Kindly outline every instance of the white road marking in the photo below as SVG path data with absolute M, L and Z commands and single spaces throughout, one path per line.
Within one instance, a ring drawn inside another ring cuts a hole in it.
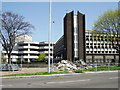
M 14 85 L 0 85 L 0 87 L 7 86 L 11 87 L 12 86 Z
M 110 77 L 112 78 L 108 78 L 111 79 L 118 79 L 118 77 Z
M 47 82 L 48 84 L 61 83 L 69 83 L 73 82 L 86 81 L 90 81 L 90 79 L 85 79 L 87 80 L 77 80 L 71 81 L 67 81 L 55 82 Z
M 4 85 L 0 85 L 0 87 L 2 86 Z

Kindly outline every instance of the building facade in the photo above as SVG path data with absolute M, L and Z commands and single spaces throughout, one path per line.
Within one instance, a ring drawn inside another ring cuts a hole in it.
M 83 60 L 87 63 L 99 63 L 118 62 L 119 58 L 118 52 L 113 47 L 110 41 L 106 37 L 106 35 L 102 35 L 100 38 L 100 36 L 96 36 L 93 38 L 90 30 L 85 30 L 85 15 L 79 12 L 77 12 L 77 16 L 76 14 L 75 16 L 73 11 L 71 12 L 66 14 L 65 18 L 64 19 L 64 34 L 56 43 L 54 47 L 54 58 L 59 58 L 71 61 L 79 60 Z
M 12 55 L 11 56 L 12 62 L 16 62 L 16 60 L 18 60 L 22 59 L 28 62 L 30 62 L 34 59 L 37 59 L 38 57 L 41 53 L 45 53 L 46 55 L 46 61 L 48 59 L 48 55 L 49 43 L 47 42 L 34 42 L 32 41 L 32 37 L 30 36 L 24 35 L 26 36 L 21 36 L 15 40 L 17 41 L 17 42 L 15 46 L 14 47 L 13 52 L 12 50 Z M 50 42 L 50 58 L 53 58 L 53 47 L 55 43 L 56 42 Z M 7 58 L 6 51 L 3 50 L 2 53 L 4 53 L 6 60 Z
M 91 34 L 91 30 L 87 30 L 85 36 L 86 34 L 86 62 L 91 63 L 98 63 L 102 62 L 100 63 L 106 62 L 104 63 L 114 62 L 118 62 L 119 58 L 118 52 L 117 51 L 114 47 L 113 49 L 112 43 L 106 35 L 104 34 L 98 35 L 100 34 L 93 35 Z
M 54 48 L 54 57 L 56 58 L 60 58 L 71 61 L 78 60 L 85 60 L 86 56 L 85 57 L 86 53 L 85 55 L 86 50 L 84 46 L 85 46 L 85 15 L 79 12 L 77 12 L 77 16 L 76 14 L 75 16 L 73 11 L 71 12 L 66 14 L 64 18 L 64 34 L 61 38 L 56 44 Z

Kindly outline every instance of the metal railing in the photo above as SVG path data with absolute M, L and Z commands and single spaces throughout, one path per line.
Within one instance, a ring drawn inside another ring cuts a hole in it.
M 97 63 L 95 64 L 91 64 L 81 65 L 81 69 L 84 70 L 85 70 L 88 71 L 86 70 L 91 71 L 105 71 L 116 70 L 120 70 L 120 65 L 119 67 L 120 63 Z

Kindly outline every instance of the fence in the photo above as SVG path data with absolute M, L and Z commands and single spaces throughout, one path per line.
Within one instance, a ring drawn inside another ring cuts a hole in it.
M 0 71 L 16 71 L 20 70 L 19 66 L 16 64 L 0 64 Z
M 84 69 L 86 69 L 86 71 L 104 71 L 109 70 L 107 71 L 114 70 L 120 70 L 120 65 L 119 67 L 120 64 L 118 63 L 105 63 L 107 64 L 103 63 L 95 63 L 97 64 L 92 64 L 82 65 L 81 67 L 82 71 Z
M 23 64 L 19 64 L 20 67 L 25 68 L 43 68 L 47 67 L 47 64 L 44 62 L 40 62 L 42 63 L 33 63 Z

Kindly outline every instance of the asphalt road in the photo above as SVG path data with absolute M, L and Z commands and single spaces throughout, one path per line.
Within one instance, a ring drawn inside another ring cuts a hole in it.
M 58 76 L 42 76 L 34 78 L 22 78 L 6 79 L 2 79 L 2 85 L 0 85 L 4 88 L 118 88 L 118 72 L 107 72 L 103 73 L 87 73 L 74 75 Z

